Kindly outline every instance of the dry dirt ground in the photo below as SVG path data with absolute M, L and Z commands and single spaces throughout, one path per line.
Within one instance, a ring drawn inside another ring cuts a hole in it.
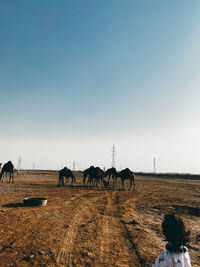
M 192 239 L 188 247 L 193 267 L 200 267 L 200 181 L 136 177 L 136 191 L 126 191 L 106 189 L 90 189 L 82 187 L 82 175 L 76 172 L 77 184 L 73 187 L 67 186 L 57 187 L 58 174 L 54 172 L 27 172 L 23 171 L 17 176 L 14 184 L 0 184 L 0 266 L 16 266 L 20 267 L 31 266 L 139 266 L 152 266 L 155 259 L 164 248 L 165 244 L 161 231 L 161 223 L 165 214 L 169 212 L 174 212 L 183 217 L 190 227 L 193 235 Z M 47 206 L 39 207 L 25 207 L 21 205 L 25 197 L 46 197 L 48 201 Z M 120 189 L 120 180 L 118 185 Z

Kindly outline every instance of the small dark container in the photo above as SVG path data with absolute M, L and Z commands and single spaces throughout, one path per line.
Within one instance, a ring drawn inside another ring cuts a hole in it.
M 45 206 L 47 203 L 47 199 L 45 198 L 24 198 L 23 203 L 24 206 L 30 206 L 28 207 L 39 206 Z

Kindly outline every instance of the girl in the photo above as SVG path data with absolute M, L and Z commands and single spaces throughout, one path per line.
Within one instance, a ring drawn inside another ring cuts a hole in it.
M 174 214 L 169 214 L 165 215 L 164 220 L 162 224 L 162 232 L 164 235 L 168 244 L 166 245 L 166 249 L 159 255 L 154 264 L 153 267 L 192 267 L 190 260 L 190 257 L 187 249 L 185 245 L 190 239 L 190 231 L 187 230 L 186 226 L 181 218 L 176 217 Z

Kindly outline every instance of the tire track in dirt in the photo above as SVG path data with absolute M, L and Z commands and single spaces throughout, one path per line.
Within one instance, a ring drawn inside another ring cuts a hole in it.
M 109 224 L 109 216 L 107 215 L 103 215 L 100 221 L 101 221 L 102 227 L 101 225 L 102 231 L 100 238 L 101 239 L 100 242 L 101 246 L 100 247 L 100 260 L 101 264 L 105 263 L 109 261 L 109 259 L 107 251 L 109 251 L 109 237 L 110 233 Z M 109 208 L 111 204 L 111 201 L 109 197 L 107 197 L 107 203 L 106 212 L 110 213 L 109 212 Z
M 81 207 L 76 213 L 73 219 L 70 223 L 69 228 L 65 231 L 63 240 L 61 248 L 57 258 L 57 263 L 59 263 L 65 266 L 72 266 L 73 262 L 72 251 L 73 251 L 73 247 L 77 231 L 79 225 L 81 220 L 84 213 L 88 207 L 86 205 L 85 207 Z
M 85 203 L 81 203 L 81 207 L 77 209 L 74 213 L 73 219 L 70 221 L 69 226 L 65 231 L 61 247 L 57 257 L 57 264 L 59 264 L 59 266 L 73 266 L 73 256 L 72 254 L 75 240 L 77 233 L 78 228 L 83 217 L 88 210 L 93 205 L 94 201 L 101 197 L 102 196 L 100 196 L 93 198 L 92 201 L 88 199 L 82 201 Z M 79 200 L 80 202 L 84 195 L 83 193 L 82 196 Z M 85 195 L 86 196 L 88 196 L 88 193 Z M 72 202 L 73 200 L 69 201 Z M 89 195 L 93 195 L 91 194 L 89 194 Z
M 69 199 L 65 201 L 64 200 L 64 204 L 65 208 L 67 205 L 67 207 L 71 205 L 71 204 L 75 205 L 76 202 L 78 204 L 79 202 L 83 197 L 91 195 L 91 193 L 86 193 L 80 192 L 82 193 L 79 193 L 75 195 Z M 51 216 L 55 217 L 54 218 L 54 219 L 58 219 L 58 220 L 64 215 L 60 214 L 60 210 L 59 210 L 60 208 L 56 209 L 55 211 L 55 209 L 51 211 Z
M 115 199 L 116 191 L 112 194 L 108 193 L 107 196 L 107 205 L 105 209 L 105 214 L 100 216 L 100 227 L 101 231 L 100 236 L 100 260 L 101 266 L 124 266 L 122 267 L 130 266 L 131 261 L 131 257 L 129 245 L 125 236 L 120 218 L 116 214 L 116 207 L 114 203 Z
M 128 219 L 122 220 L 123 205 L 122 207 L 121 207 L 117 205 L 117 209 L 118 217 L 120 221 L 122 224 L 124 234 L 130 245 L 130 251 L 133 256 L 133 258 L 132 265 L 134 262 L 134 266 L 136 266 L 141 267 L 146 266 L 146 262 L 145 258 L 141 255 L 141 246 L 138 246 L 138 239 L 144 239 L 143 235 L 145 227 L 141 226 L 142 225 L 137 226 L 137 229 L 129 224 L 128 221 L 132 219 L 131 217 L 127 220 Z M 145 216 L 142 215 L 140 211 L 139 214 L 136 208 L 136 204 L 134 199 L 129 199 L 131 200 L 126 201 L 126 205 L 130 206 L 135 209 L 134 210 L 134 218 L 140 218 L 140 221 L 145 221 Z M 132 214 L 129 211 L 128 214 Z M 139 200 L 139 198 L 136 199 Z M 127 218 L 126 215 L 125 218 Z
M 46 221 L 49 218 L 47 217 L 52 217 L 56 218 L 57 216 L 54 210 L 52 210 L 49 214 L 45 213 L 37 216 L 40 216 L 35 220 L 34 220 L 30 218 L 28 222 L 26 222 L 26 226 L 24 231 L 19 233 L 15 232 L 12 236 L 8 237 L 13 241 L 10 243 L 15 243 L 19 241 L 19 240 L 24 242 L 25 243 L 33 234 L 38 232 L 38 231 L 41 227 L 41 221 L 44 217 Z M 65 204 L 69 204 L 73 201 L 77 199 L 80 199 L 83 195 L 84 197 L 84 193 L 79 193 L 74 196 L 68 201 L 65 202 Z M 33 209 L 38 209 L 37 207 L 33 207 Z M 28 208 L 26 207 L 24 208 L 26 209 Z M 25 207 L 21 207 L 23 208 Z M 39 209 L 41 209 L 40 207 Z

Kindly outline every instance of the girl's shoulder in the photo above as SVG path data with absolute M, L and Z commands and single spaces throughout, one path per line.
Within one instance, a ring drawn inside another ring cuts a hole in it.
M 158 256 L 153 267 L 169 267 L 174 266 L 181 267 L 185 266 L 186 267 L 191 267 L 190 259 L 188 251 L 186 247 L 185 248 L 185 252 L 181 253 L 175 253 L 170 251 L 166 249 Z

